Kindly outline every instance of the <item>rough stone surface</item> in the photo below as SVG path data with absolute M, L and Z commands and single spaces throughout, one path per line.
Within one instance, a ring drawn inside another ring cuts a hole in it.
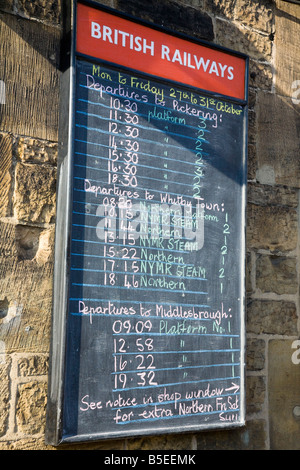
M 17 351 L 48 352 L 49 348 L 50 322 L 52 303 L 53 246 L 54 244 L 53 229 L 42 229 L 36 228 L 32 232 L 32 227 L 20 226 L 0 221 L 1 248 L 0 253 L 0 291 L 2 296 L 0 300 L 1 313 L 0 318 L 0 339 L 5 345 L 6 354 Z M 26 252 L 30 251 L 30 257 Z M 22 238 L 20 234 L 21 227 Z
M 296 259 L 276 256 L 267 256 L 259 255 L 256 264 L 257 271 L 256 274 L 256 286 L 263 292 L 273 292 L 280 295 L 285 294 L 296 294 L 298 289 L 298 283 L 296 265 Z
M 300 48 L 299 19 L 299 5 L 281 1 L 277 1 L 275 45 L 275 66 L 276 74 L 275 78 L 276 92 L 280 95 L 288 97 L 289 101 L 292 94 L 295 90 L 292 86 L 295 81 L 300 79 L 300 59 L 299 52 Z M 299 83 L 296 89 L 300 88 Z M 298 132 L 299 130 L 299 121 L 298 123 Z
M 259 100 L 257 124 L 260 131 L 257 138 L 258 166 L 258 181 L 263 184 L 268 183 L 284 185 L 291 187 L 300 188 L 300 160 L 299 155 L 300 133 L 300 116 L 299 109 L 292 102 L 291 97 L 286 98 L 269 93 L 259 92 Z M 266 175 L 262 170 L 266 168 L 273 172 L 273 180 L 266 180 Z M 280 138 L 274 139 L 275 134 Z
M 298 191 L 292 188 L 280 186 L 275 186 L 265 185 L 254 183 L 248 183 L 247 190 L 247 198 L 248 202 L 257 205 L 265 205 L 282 207 L 288 208 L 288 207 L 297 209 L 298 205 Z
M 259 249 L 264 249 L 283 252 L 292 251 L 296 249 L 298 240 L 298 223 L 297 212 L 293 209 L 277 206 L 260 206 L 249 203 L 247 209 L 248 220 L 247 229 L 247 235 L 248 247 Z
M 0 65 L 2 72 L 1 80 L 5 82 L 6 92 L 6 103 L 1 108 L 1 120 L 0 129 L 22 135 L 37 137 L 48 140 L 57 141 L 58 121 L 59 75 L 59 48 L 60 32 L 58 28 L 50 27 L 36 21 L 32 21 L 0 12 L 0 56 L 1 60 Z
M 247 311 L 247 331 L 248 333 L 276 335 L 276 334 L 297 336 L 297 316 L 296 307 L 293 302 L 269 300 L 252 300 L 248 302 Z
M 54 2 L 49 2 L 45 0 L 38 0 L 34 2 L 27 0 L 16 0 L 16 4 L 15 8 L 19 14 L 27 18 L 34 18 L 47 23 L 59 24 L 61 20 L 60 13 L 61 15 L 61 0 Z
M 16 219 L 30 222 L 53 223 L 55 218 L 56 202 L 56 169 L 51 167 L 29 164 L 18 163 L 16 167 L 16 175 L 14 199 L 14 214 Z
M 221 16 L 228 19 L 234 19 L 235 1 L 231 2 L 227 0 L 205 0 L 205 8 L 212 12 L 213 14 L 214 15 Z
M 12 178 L 12 139 L 10 135 L 6 134 L 0 134 L 0 189 L 1 187 L 0 196 L 0 217 L 5 217 L 10 215 Z
M 235 2 L 227 2 L 230 4 L 235 3 L 234 14 L 235 19 L 243 25 L 253 29 L 261 31 L 270 35 L 270 34 L 274 32 L 274 10 L 275 6 L 273 0 L 255 0 L 251 2 L 251 8 L 249 8 L 249 4 L 243 0 L 238 0 Z
M 252 258 L 251 254 L 247 253 L 246 256 L 246 291 L 247 293 L 251 293 L 253 290 L 251 275 L 252 265 Z
M 33 356 L 23 358 L 18 361 L 18 375 L 23 377 L 43 375 L 47 375 L 48 371 L 48 357 L 42 356 L 41 358 L 38 354 Z
M 16 147 L 16 156 L 24 163 L 33 163 L 48 164 L 57 165 L 57 143 L 53 143 L 45 141 L 41 141 L 36 139 L 22 137 L 18 139 Z
M 146 2 L 142 0 L 118 0 L 118 8 L 123 11 L 132 15 L 164 26 L 179 32 L 190 34 L 190 25 L 193 25 L 193 34 L 198 38 L 209 40 L 213 40 L 214 38 L 212 21 L 209 15 L 194 8 L 187 7 L 174 1 L 164 0 L 153 0 Z
M 247 341 L 247 346 L 246 350 L 247 356 L 247 371 L 258 371 L 264 369 L 266 361 L 265 355 L 265 351 L 266 345 L 264 339 L 248 338 Z
M 9 375 L 10 365 L 10 361 L 5 361 L 5 352 L 2 347 L 2 350 L 0 356 L 0 411 L 1 409 L 0 416 L 0 437 L 6 434 L 8 423 L 9 415 L 9 411 L 10 403 L 9 405 L 10 393 L 10 384 Z
M 0 441 L 0 450 L 7 451 L 18 451 L 16 450 L 26 451 L 35 450 L 33 451 L 44 450 L 57 450 L 53 447 L 45 445 L 44 437 L 37 437 L 36 435 L 33 437 L 20 439 L 18 440 L 14 440 Z
M 5 11 L 12 12 L 13 10 L 13 8 L 14 0 L 0 0 L 0 9 L 1 11 Z
M 18 429 L 25 434 L 33 435 L 35 434 L 44 432 L 46 413 L 47 391 L 47 384 L 44 382 L 36 382 L 32 383 L 26 383 L 19 385 L 18 392 L 18 397 L 16 411 L 16 418 Z
M 257 166 L 256 157 L 256 145 L 252 143 L 248 142 L 248 150 L 247 161 L 248 159 L 247 166 L 247 177 L 248 181 L 253 181 L 256 177 Z
M 263 410 L 263 406 L 266 398 L 266 387 L 265 378 L 260 376 L 248 376 L 247 379 L 247 385 L 246 389 L 247 397 L 247 412 L 248 414 L 261 412 Z
M 271 65 L 267 65 L 266 63 L 260 63 L 256 61 L 250 60 L 249 71 L 249 85 L 252 87 L 257 88 L 262 90 L 271 91 L 273 83 L 273 71 Z
M 244 27 L 238 23 L 233 23 L 217 19 L 216 20 L 216 40 L 217 44 L 222 44 L 226 47 L 233 49 L 251 56 L 254 59 L 262 61 L 262 60 L 270 62 L 271 61 L 272 45 L 272 41 L 268 39 L 261 33 Z

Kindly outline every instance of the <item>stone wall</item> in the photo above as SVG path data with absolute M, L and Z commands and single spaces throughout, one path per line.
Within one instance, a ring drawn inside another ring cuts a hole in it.
M 150 437 L 77 445 L 72 448 L 95 449 L 165 449 L 300 449 L 300 344 L 299 265 L 300 106 L 300 6 L 280 0 L 104 0 L 104 4 L 166 27 L 246 53 L 250 56 L 249 140 L 248 146 L 247 264 L 247 422 L 245 427 L 229 431 Z M 47 396 L 47 374 L 50 338 L 54 238 L 56 205 L 55 196 L 59 99 L 59 64 L 61 28 L 61 1 L 0 0 L 0 331 L 0 449 L 53 449 L 44 443 L 45 416 Z

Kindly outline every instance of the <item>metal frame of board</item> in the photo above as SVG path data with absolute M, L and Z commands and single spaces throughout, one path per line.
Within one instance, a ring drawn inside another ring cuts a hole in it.
M 137 74 L 146 78 L 150 75 L 131 68 L 108 62 L 83 54 L 76 52 L 76 12 L 77 4 L 76 0 L 64 0 L 62 16 L 65 20 L 62 44 L 61 65 L 62 76 L 61 83 L 61 105 L 59 131 L 59 149 L 58 172 L 57 207 L 55 250 L 54 285 L 51 346 L 47 412 L 46 439 L 47 444 L 58 445 L 62 443 L 79 442 L 102 439 L 126 437 L 125 433 L 101 435 L 94 433 L 65 438 L 62 434 L 66 355 L 66 335 L 68 312 L 69 275 L 71 262 L 70 245 L 72 194 L 73 162 L 74 130 L 74 108 L 76 81 L 76 58 L 118 67 L 125 72 Z M 248 57 L 244 54 L 184 35 L 175 33 L 166 29 L 140 20 L 103 6 L 91 1 L 81 0 L 80 3 L 128 20 L 188 41 L 240 57 L 245 60 L 245 94 L 244 99 L 236 99 L 222 94 L 209 92 L 204 89 L 200 89 L 156 76 L 149 76 L 163 83 L 171 83 L 191 90 L 195 89 L 198 93 L 229 101 L 242 106 L 244 110 L 243 125 L 244 176 L 243 185 L 243 202 L 244 212 L 241 216 L 241 224 L 243 228 L 243 251 L 245 255 L 245 232 L 246 180 L 247 130 L 248 72 Z M 243 385 L 241 405 L 243 417 L 240 421 L 224 428 L 244 425 L 245 403 L 244 380 L 245 334 L 244 316 L 242 314 L 240 323 L 241 349 L 241 381 Z M 160 428 L 159 433 L 179 432 L 179 426 L 174 430 Z M 141 433 L 145 435 L 156 434 L 155 430 L 150 429 Z M 212 429 L 204 427 L 198 429 L 194 426 L 189 431 Z M 241 279 L 242 286 L 245 293 L 245 280 Z M 140 435 L 136 431 L 127 436 Z M 245 295 L 241 302 L 245 306 Z M 241 262 L 244 266 L 245 259 Z M 221 425 L 216 429 L 222 429 Z

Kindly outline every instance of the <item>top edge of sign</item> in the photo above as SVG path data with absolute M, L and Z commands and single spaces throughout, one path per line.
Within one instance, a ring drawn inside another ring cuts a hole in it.
M 90 1 L 83 0 L 77 2 L 76 21 L 76 52 L 88 56 L 164 79 L 174 81 L 178 83 L 243 101 L 247 100 L 248 59 L 247 55 L 227 48 L 168 30 Z

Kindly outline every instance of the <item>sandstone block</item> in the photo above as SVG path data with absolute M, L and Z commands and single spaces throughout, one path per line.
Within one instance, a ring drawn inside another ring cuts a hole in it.
M 48 26 L 36 21 L 30 21 L 15 15 L 0 13 L 0 56 L 5 59 L 5 65 L 1 79 L 5 82 L 6 92 L 6 104 L 1 109 L 1 128 L 19 135 L 25 135 L 57 142 L 59 99 L 59 67 L 60 29 L 53 26 Z M 48 2 L 50 6 L 54 2 Z
M 29 435 L 32 435 L 44 432 L 46 416 L 47 390 L 47 384 L 43 382 L 35 382 L 20 384 L 18 388 L 18 392 L 16 412 L 16 420 L 19 432 Z
M 279 94 L 287 97 L 290 104 L 292 103 L 291 99 L 292 93 L 296 90 L 291 87 L 295 81 L 300 80 L 300 58 L 299 54 L 300 46 L 300 20 L 299 5 L 281 1 L 279 1 L 277 7 L 275 25 L 276 25 L 275 44 L 275 61 L 276 79 L 275 83 L 276 91 Z M 300 88 L 298 85 L 296 89 Z
M 262 64 L 256 61 L 250 59 L 249 68 L 249 86 L 254 88 L 258 88 L 264 90 L 271 91 L 273 83 L 273 72 L 271 66 L 264 63 Z
M 19 376 L 24 377 L 32 376 L 47 375 L 48 371 L 48 357 L 44 356 L 35 355 L 33 356 L 21 358 L 18 362 L 18 372 Z
M 50 326 L 52 299 L 53 257 L 53 238 L 49 237 L 50 232 L 54 232 L 54 228 L 45 230 L 34 227 L 35 234 L 26 232 L 33 227 L 23 226 L 18 226 L 8 223 L 0 222 L 0 236 L 1 240 L 0 253 L 0 344 L 4 344 L 6 353 L 27 351 L 40 353 L 47 353 L 49 349 Z M 36 250 L 34 239 L 39 243 Z M 27 250 L 31 255 L 23 255 Z M 34 237 L 39 233 L 38 239 Z M 34 240 L 30 241 L 33 234 Z
M 216 18 L 216 37 L 215 42 L 221 45 L 246 54 L 250 56 L 253 59 L 270 62 L 271 61 L 272 47 L 272 43 L 269 38 L 264 35 L 250 29 L 244 28 L 238 23 L 229 22 Z
M 55 450 L 55 447 L 46 446 L 44 437 L 39 437 L 35 436 L 30 438 L 26 437 L 15 441 L 9 439 L 6 441 L 0 441 L 0 451 L 3 450 L 9 451 L 12 450 L 16 451 L 19 450 L 23 451 L 27 451 L 34 450 L 32 451 L 43 450 Z
M 256 152 L 256 145 L 253 143 L 248 143 L 247 168 L 247 179 L 248 181 L 255 180 L 256 178 L 257 167 Z
M 163 2 L 159 0 L 154 0 L 151 2 L 146 2 L 143 0 L 117 0 L 117 8 L 125 12 L 135 16 L 166 27 L 176 31 L 191 35 L 191 28 L 192 30 L 192 35 L 199 38 L 209 40 L 213 40 L 214 36 L 212 20 L 208 14 L 191 7 L 186 6 L 174 1 L 166 0 Z
M 247 402 L 246 406 L 247 414 L 262 412 L 266 396 L 266 387 L 265 378 L 260 376 L 248 376 L 246 383 L 247 388 L 246 392 Z
M 251 144 L 255 143 L 256 141 L 257 128 L 256 127 L 256 114 L 254 110 L 249 110 L 248 115 L 248 142 Z
M 298 289 L 296 263 L 296 259 L 292 258 L 287 258 L 279 256 L 265 256 L 261 255 L 257 257 L 256 266 L 256 286 L 264 293 L 269 292 L 273 292 L 280 295 L 283 294 L 296 294 Z
M 256 116 L 256 112 L 253 110 L 249 110 L 248 115 L 248 149 L 252 150 L 253 154 L 253 157 L 250 152 L 250 157 L 248 154 L 248 159 L 250 159 L 250 172 L 252 168 L 253 169 L 254 179 L 256 179 L 256 169 L 257 165 L 256 158 L 256 141 L 257 131 Z M 253 159 L 252 163 L 251 161 L 251 156 Z
M 247 91 L 249 91 L 248 96 L 248 110 L 255 111 L 255 109 L 257 101 L 257 91 L 253 88 L 252 87 Z
M 14 0 L 0 0 L 0 11 L 4 11 L 11 12 L 13 11 L 13 8 Z
M 228 0 L 205 0 L 206 4 L 205 6 L 207 10 L 211 12 L 215 15 L 226 17 L 228 19 L 233 19 L 234 17 L 234 12 L 235 2 L 228 2 Z
M 17 0 L 15 8 L 19 14 L 28 18 L 34 18 L 44 22 L 56 24 L 60 24 L 60 13 L 61 1 L 57 0 L 53 2 L 48 2 L 44 0 L 37 0 L 33 1 L 25 0 Z
M 19 260 L 34 260 L 38 265 L 42 265 L 52 260 L 54 251 L 54 239 L 55 229 L 54 225 L 44 230 L 38 227 L 35 227 L 19 224 L 14 227 L 14 235 L 15 237 L 14 242 L 16 250 L 16 254 Z
M 252 264 L 251 258 L 251 254 L 248 253 L 246 256 L 246 289 L 247 293 L 251 293 L 253 290 L 251 278 L 251 272 L 252 268 L 251 264 Z
M 295 250 L 297 246 L 298 235 L 297 216 L 296 210 L 278 206 L 259 206 L 249 203 L 247 207 L 247 216 L 248 220 L 247 225 L 247 242 L 248 248 L 265 249 L 273 251 L 280 251 L 285 252 Z
M 241 24 L 253 29 L 262 31 L 262 32 L 270 34 L 273 30 L 273 24 L 274 4 L 271 0 L 253 1 L 249 2 L 242 0 L 229 1 L 227 0 L 206 0 L 206 9 L 215 15 L 222 16 L 227 19 L 235 20 Z
M 12 174 L 12 139 L 10 135 L 4 134 L 0 134 L 0 189 L 0 217 L 6 217 L 10 215 L 11 205 L 11 196 Z
M 17 248 L 15 242 L 15 225 L 9 223 L 5 223 L 0 220 L 0 235 L 1 239 L 0 248 L 0 261 L 1 259 L 0 268 L 0 279 L 3 279 L 5 271 L 4 270 L 4 264 L 2 264 L 2 260 L 8 260 L 11 262 L 11 258 L 17 257 Z
M 298 191 L 292 188 L 287 187 L 264 185 L 252 183 L 249 183 L 247 187 L 247 198 L 248 202 L 258 205 L 270 205 L 274 206 L 290 208 L 298 208 Z
M 259 131 L 257 135 L 257 153 L 258 167 L 257 180 L 262 184 L 267 183 L 284 185 L 291 187 L 300 188 L 300 162 L 299 153 L 300 131 L 300 115 L 295 106 L 292 105 L 291 99 L 285 98 L 270 93 L 259 92 L 258 108 L 257 115 L 257 127 Z M 270 182 L 270 172 L 273 172 L 273 178 Z
M 32 270 L 22 268 L 16 270 L 14 277 L 7 275 L 5 279 L 1 281 L 1 289 L 5 287 L 5 297 L 7 306 L 3 309 L 0 321 L 0 341 L 5 347 L 7 353 L 28 351 L 39 353 L 47 353 L 49 349 L 52 300 L 51 278 L 37 279 L 37 274 L 33 274 Z M 7 285 L 11 281 L 13 285 L 9 287 Z M 41 270 L 39 276 L 43 276 Z M 13 286 L 19 291 L 13 289 Z
M 9 415 L 10 385 L 9 373 L 10 365 L 10 360 L 7 358 L 1 359 L 0 364 L 0 411 L 1 409 L 0 416 L 0 437 L 5 435 L 7 428 Z
M 14 214 L 16 219 L 26 221 L 44 223 L 49 223 L 54 222 L 56 205 L 56 172 L 55 168 L 33 164 L 28 164 L 18 163 L 16 166 L 16 175 L 14 199 Z
M 274 2 L 271 0 L 266 0 L 254 1 L 248 2 L 244 0 L 237 0 L 235 3 L 234 14 L 235 19 L 240 22 L 240 23 L 256 30 L 259 30 L 265 33 L 271 34 L 274 30 L 273 20 L 274 16 Z M 229 3 L 233 3 L 235 2 L 227 2 Z
M 295 304 L 293 302 L 266 300 L 249 300 L 247 307 L 247 332 L 257 334 L 266 334 L 273 335 L 277 334 L 282 335 L 297 335 L 297 313 Z
M 246 347 L 247 367 L 247 371 L 258 371 L 264 369 L 265 365 L 265 341 L 262 339 L 248 338 L 246 343 L 247 343 Z
M 41 230 L 40 228 L 23 225 L 17 225 L 15 228 L 15 243 L 17 248 L 18 256 L 18 260 L 23 260 L 27 259 L 29 260 L 34 258 L 39 248 L 39 241 Z
M 22 137 L 18 139 L 16 147 L 16 154 L 19 159 L 24 163 L 43 163 L 55 165 L 57 164 L 57 145 L 58 144 L 31 138 L 26 137 Z

